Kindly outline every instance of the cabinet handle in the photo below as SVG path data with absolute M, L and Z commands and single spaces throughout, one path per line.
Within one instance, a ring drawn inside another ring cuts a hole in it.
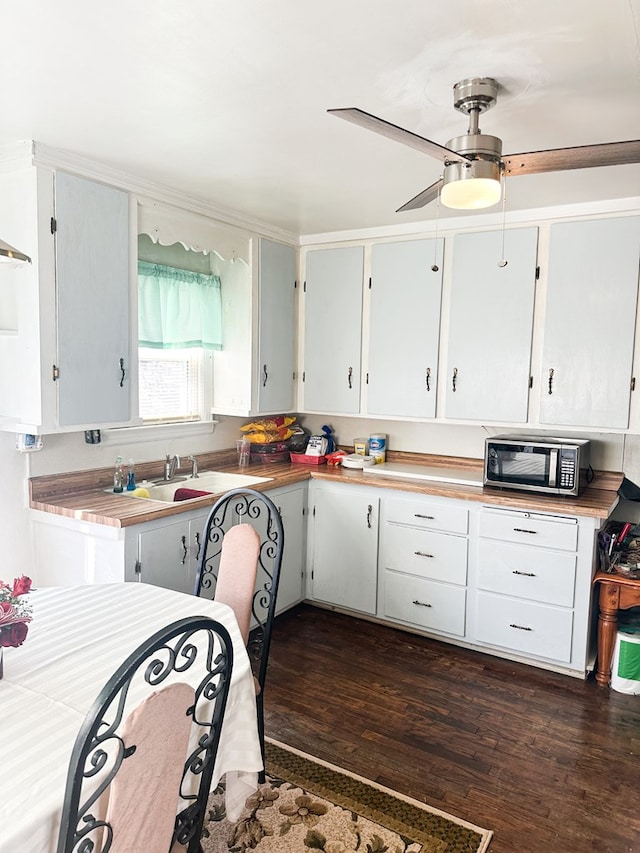
M 265 387 L 267 383 L 268 377 L 267 365 L 265 363 L 263 366 L 263 387 Z
M 536 577 L 535 573 L 519 571 L 520 570 L 514 570 L 511 572 L 515 575 L 523 576 L 528 577 Z
M 548 394 L 551 395 L 553 394 L 553 387 L 554 369 L 550 367 L 549 371 L 548 384 Z
M 121 357 L 119 360 L 119 364 L 121 372 L 121 376 L 119 385 L 122 389 L 125 377 L 124 359 Z
M 534 535 L 537 534 L 538 531 L 528 529 L 518 528 L 513 528 L 514 532 L 518 532 L 523 533 Z
M 452 391 L 456 393 L 456 383 L 457 381 L 458 369 L 456 368 L 453 369 L 452 382 Z
M 422 602 L 418 600 L 414 600 L 412 603 L 419 606 L 430 608 L 432 607 L 432 605 L 428 603 Z
M 186 542 L 186 536 L 183 535 L 181 538 L 181 541 L 183 549 L 183 555 L 181 560 L 181 564 L 184 565 L 188 554 L 188 550 Z
M 430 558 L 434 558 L 434 556 L 435 555 L 424 552 L 416 551 L 414 553 L 415 555 Z
M 426 389 L 428 393 L 431 389 L 430 388 L 430 384 L 431 368 L 427 367 L 426 370 L 426 374 L 425 378 L 426 384 Z
M 430 515 L 418 514 L 420 513 L 416 513 L 415 512 L 414 517 L 419 518 L 430 520 L 434 520 L 434 516 Z
M 352 389 L 352 382 L 353 368 L 349 366 L 348 373 L 348 385 L 349 389 Z
M 510 626 L 511 627 L 518 630 L 527 631 L 529 632 L 533 630 L 531 627 L 527 627 L 518 625 L 514 623 L 511 623 Z
M 368 505 L 367 516 L 367 524 L 368 528 L 372 528 L 371 520 L 372 512 L 373 508 L 372 505 Z
M 196 532 L 195 536 L 195 540 L 197 548 L 195 557 L 197 561 L 198 560 L 200 556 L 201 547 L 200 534 L 199 532 Z

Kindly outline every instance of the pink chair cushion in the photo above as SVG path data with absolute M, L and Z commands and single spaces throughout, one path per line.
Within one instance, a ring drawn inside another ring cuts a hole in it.
M 260 546 L 260 536 L 250 524 L 240 524 L 232 527 L 224 534 L 214 599 L 233 608 L 245 645 L 248 640 L 251 617 L 251 606 L 255 587 Z
M 124 721 L 121 732 L 126 747 L 136 745 L 136 751 L 124 761 L 110 787 L 107 819 L 114 831 L 114 838 L 110 853 L 165 853 L 169 850 L 178 806 L 180 785 L 187 755 L 192 719 L 184 712 L 196 700 L 193 688 L 186 684 L 176 683 L 151 694 Z

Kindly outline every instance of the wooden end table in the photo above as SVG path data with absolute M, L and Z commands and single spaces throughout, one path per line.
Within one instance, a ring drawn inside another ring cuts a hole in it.
M 610 684 L 612 658 L 617 630 L 618 616 L 618 611 L 640 605 L 640 579 L 632 579 L 621 575 L 599 572 L 594 577 L 594 584 L 599 583 L 598 649 L 596 680 L 599 686 L 606 687 Z

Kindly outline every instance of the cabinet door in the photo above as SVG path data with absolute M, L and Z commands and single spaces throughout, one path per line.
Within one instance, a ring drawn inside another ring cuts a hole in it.
M 284 549 L 277 597 L 276 614 L 280 613 L 303 600 L 304 560 L 304 515 L 305 489 L 302 488 L 270 495 L 280 512 L 284 528 Z
M 189 525 L 188 521 L 182 520 L 164 524 L 142 532 L 138 536 L 138 557 L 140 564 L 140 577 L 141 581 L 181 592 L 193 593 L 193 583 L 190 579 L 190 556 Z
M 442 241 L 418 240 L 373 245 L 367 385 L 367 410 L 369 414 L 429 418 L 436 414 L 436 387 L 442 283 Z
M 629 423 L 632 364 L 636 315 L 640 245 L 640 216 L 553 224 L 551 229 L 547 298 L 541 382 L 540 423 L 610 428 L 627 428 Z
M 306 256 L 304 372 L 304 410 L 337 413 L 358 413 L 360 404 L 362 296 L 364 251 L 362 246 L 309 251 Z
M 454 248 L 447 372 L 446 417 L 453 419 L 523 423 L 528 420 L 528 402 L 537 252 L 537 227 L 506 230 L 502 249 L 502 230 L 454 236 Z M 506 266 L 497 265 L 503 258 L 507 260 Z
M 58 421 L 61 426 L 128 422 L 130 414 L 129 393 L 130 353 L 129 294 L 129 204 L 127 193 L 97 183 L 59 172 L 55 178 L 56 251 L 58 393 Z
M 333 490 L 316 490 L 314 500 L 314 532 L 312 586 L 312 598 L 354 610 L 374 614 L 376 610 L 376 599 L 378 509 L 379 499 L 370 493 Z
M 259 332 L 258 359 L 258 410 L 262 413 L 288 412 L 293 409 L 294 327 L 295 252 L 292 247 L 261 239 L 259 251 Z

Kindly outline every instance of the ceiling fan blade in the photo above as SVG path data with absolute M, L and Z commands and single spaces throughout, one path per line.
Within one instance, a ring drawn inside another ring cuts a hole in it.
M 396 212 L 401 212 L 420 208 L 424 206 L 437 198 L 444 182 L 442 178 L 440 179 L 422 191 L 417 195 L 398 209 Z
M 626 141 L 548 150 L 518 154 L 505 155 L 503 159 L 506 176 L 512 176 L 614 165 L 640 163 L 640 140 Z
M 370 114 L 357 108 L 344 108 L 340 109 L 330 109 L 326 112 L 387 137 L 392 140 L 403 144 L 447 162 L 460 162 L 468 158 L 452 150 Z

